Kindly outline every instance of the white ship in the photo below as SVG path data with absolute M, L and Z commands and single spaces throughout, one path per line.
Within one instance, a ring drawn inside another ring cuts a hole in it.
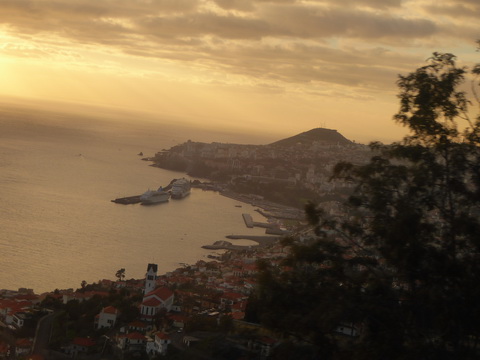
M 148 205 L 165 202 L 169 202 L 170 194 L 162 189 L 162 187 L 161 187 L 157 190 L 149 190 L 144 193 L 140 196 L 140 200 L 142 205 Z
M 172 183 L 171 196 L 174 199 L 180 199 L 190 194 L 191 185 L 189 180 L 182 178 L 183 179 L 179 179 Z

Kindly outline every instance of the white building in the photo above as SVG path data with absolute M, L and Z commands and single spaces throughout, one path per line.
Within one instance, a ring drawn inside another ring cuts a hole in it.
M 96 316 L 95 320 L 95 324 L 97 329 L 106 328 L 111 328 L 115 325 L 119 312 L 116 308 L 112 306 L 108 306 L 108 307 L 103 308 L 101 312 Z
M 148 320 L 152 320 L 157 313 L 162 309 L 164 309 L 167 311 L 171 311 L 173 304 L 174 298 L 174 294 L 169 288 L 161 287 L 157 289 L 148 293 L 144 296 L 140 311 L 143 319 Z
M 117 345 L 121 350 L 128 351 L 145 349 L 147 341 L 147 337 L 139 332 L 134 332 L 123 335 L 119 335 L 117 338 Z
M 171 342 L 170 336 L 160 331 L 159 331 L 155 333 L 154 332 L 152 341 L 148 342 L 147 344 L 147 348 L 146 350 L 148 354 L 160 354 L 164 355 L 166 353 L 168 346 Z
M 148 264 L 147 269 L 147 271 L 145 281 L 145 286 L 144 293 L 145 295 L 151 292 L 155 289 L 156 285 L 157 276 L 158 266 L 157 264 Z

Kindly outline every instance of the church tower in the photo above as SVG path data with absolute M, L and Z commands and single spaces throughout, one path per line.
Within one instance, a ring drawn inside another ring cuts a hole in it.
M 149 293 L 154 290 L 155 290 L 156 285 L 157 273 L 158 268 L 157 264 L 148 264 L 147 269 L 147 271 L 145 281 L 145 286 L 144 293 L 145 295 Z

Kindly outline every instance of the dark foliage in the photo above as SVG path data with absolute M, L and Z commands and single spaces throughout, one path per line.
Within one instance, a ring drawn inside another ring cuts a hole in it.
M 465 79 L 468 69 L 456 67 L 454 55 L 435 53 L 427 65 L 406 76 L 398 77 L 400 108 L 394 119 L 412 132 L 401 141 L 390 145 L 370 144 L 376 154 L 367 165 L 360 166 L 344 163 L 336 165 L 334 176 L 356 182 L 357 188 L 346 205 L 345 217 L 332 219 L 323 210 L 312 203 L 307 206 L 307 214 L 315 232 L 309 241 L 288 240 L 285 245 L 290 247 L 291 253 L 283 269 L 264 264 L 254 316 L 292 340 L 287 348 L 310 349 L 303 358 L 342 359 L 348 354 L 349 359 L 473 359 L 479 357 L 480 323 L 480 289 L 477 285 L 480 278 L 480 119 L 470 120 L 466 94 L 458 89 Z M 354 325 L 359 336 L 349 337 L 338 334 L 338 325 Z

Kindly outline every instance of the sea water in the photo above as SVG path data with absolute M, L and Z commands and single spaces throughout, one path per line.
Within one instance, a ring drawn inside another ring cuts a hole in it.
M 240 214 L 249 213 L 258 221 L 264 221 L 252 206 L 239 203 L 216 193 L 193 189 L 191 195 L 183 199 L 151 206 L 116 204 L 110 201 L 114 198 L 140 194 L 149 189 L 154 189 L 186 174 L 154 168 L 137 154 L 152 156 L 156 152 L 187 140 L 202 141 L 193 137 L 196 132 L 185 134 L 185 128 L 176 129 L 174 125 L 109 120 L 69 116 L 52 112 L 35 112 L 5 107 L 0 110 L 0 289 L 32 288 L 38 293 L 55 289 L 78 288 L 84 279 L 89 283 L 104 279 L 114 279 L 117 269 L 126 268 L 126 278 L 143 278 L 148 263 L 158 263 L 160 274 L 172 270 L 184 263 L 191 264 L 213 252 L 202 249 L 201 245 L 210 244 L 230 234 L 262 235 L 265 229 L 247 229 Z M 240 244 L 252 244 L 246 240 Z

